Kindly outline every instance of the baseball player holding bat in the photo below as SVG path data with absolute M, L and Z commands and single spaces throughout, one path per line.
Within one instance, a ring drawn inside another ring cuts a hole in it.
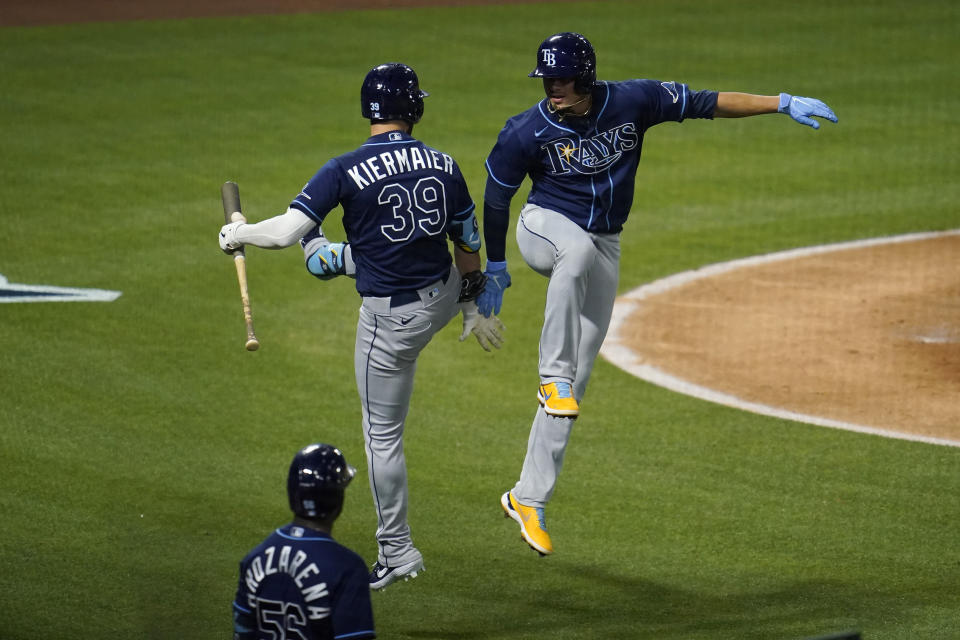
M 376 66 L 367 75 L 361 88 L 361 114 L 370 121 L 370 137 L 358 148 L 328 161 L 309 181 L 283 214 L 256 224 L 230 223 L 221 228 L 220 245 L 226 252 L 247 244 L 271 248 L 289 246 L 300 240 L 309 272 L 322 279 L 345 275 L 354 276 L 361 299 L 354 357 L 356 381 L 360 397 L 370 485 L 377 514 L 378 558 L 369 575 L 370 587 L 378 590 L 398 580 L 414 577 L 424 568 L 423 556 L 413 543 L 407 519 L 408 499 L 403 434 L 413 388 L 417 358 L 433 336 L 461 311 L 465 315 L 461 341 L 472 333 L 484 349 L 501 346 L 503 327 L 495 317 L 481 316 L 474 301 L 486 281 L 480 270 L 480 234 L 468 188 L 455 159 L 412 138 L 413 127 L 422 118 L 424 97 L 416 73 L 405 64 L 391 63 Z M 330 243 L 323 235 L 319 226 L 336 206 L 342 205 L 347 242 Z M 446 239 L 454 241 L 454 261 Z
M 643 139 L 648 129 L 660 123 L 695 118 L 741 117 L 780 112 L 816 130 L 821 124 L 812 117 L 838 121 L 832 110 L 819 100 L 781 93 L 777 96 L 694 90 L 679 82 L 642 79 L 619 82 L 596 81 L 595 50 L 584 36 L 566 31 L 549 37 L 538 46 L 536 65 L 530 76 L 542 79 L 546 98 L 507 121 L 485 163 L 488 173 L 484 199 L 484 237 L 487 247 L 486 286 L 477 303 L 483 315 L 500 313 L 504 290 L 511 285 L 504 252 L 511 199 L 527 175 L 533 184 L 516 226 L 517 245 L 529 267 L 549 278 L 539 350 L 539 406 L 531 427 L 526 455 L 517 483 L 500 497 L 503 512 L 520 524 L 522 538 L 543 556 L 554 551 L 545 523 L 544 507 L 551 498 L 592 368 L 609 324 L 617 290 L 620 248 L 619 235 L 630 210 Z

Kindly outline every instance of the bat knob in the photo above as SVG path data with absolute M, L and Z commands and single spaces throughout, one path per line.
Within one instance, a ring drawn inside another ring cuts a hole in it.
M 258 340 L 254 339 L 248 339 L 245 346 L 247 351 L 255 351 L 259 349 L 260 344 Z

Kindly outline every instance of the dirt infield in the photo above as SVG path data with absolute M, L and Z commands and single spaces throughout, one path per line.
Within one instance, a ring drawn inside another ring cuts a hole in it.
M 665 284 L 622 297 L 618 303 L 627 310 L 617 329 L 612 329 L 604 350 L 626 349 L 634 363 L 649 366 L 684 381 L 751 403 L 838 422 L 960 443 L 960 261 L 960 234 L 935 234 L 804 251 L 756 259 L 673 278 L 674 284 Z
M 785 259 L 757 261 L 646 294 L 640 302 L 627 295 L 618 304 L 629 311 L 603 347 L 629 353 L 627 360 L 654 368 L 678 379 L 752 403 L 831 420 L 960 443 L 960 260 L 960 234 L 946 234 L 903 242 L 871 244 L 838 250 L 810 252 Z M 0 26 L 29 26 L 81 22 L 162 19 L 393 8 L 437 5 L 456 6 L 521 3 L 525 0 L 4 0 L 0 5 Z

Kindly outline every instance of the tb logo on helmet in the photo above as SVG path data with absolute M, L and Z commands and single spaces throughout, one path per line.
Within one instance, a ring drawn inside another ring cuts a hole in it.
M 580 33 L 564 32 L 551 36 L 542 42 L 538 48 L 536 68 L 527 75 L 531 77 L 548 78 L 575 78 L 574 91 L 581 95 L 589 94 L 596 81 L 596 59 L 593 47 Z

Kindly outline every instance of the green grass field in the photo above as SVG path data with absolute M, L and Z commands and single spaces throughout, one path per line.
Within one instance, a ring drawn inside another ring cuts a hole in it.
M 334 534 L 372 562 L 375 520 L 367 484 L 351 355 L 358 298 L 349 280 L 321 283 L 305 274 L 299 249 L 247 252 L 260 352 L 245 353 L 235 270 L 217 246 L 222 181 L 238 181 L 246 214 L 255 221 L 281 212 L 318 167 L 368 135 L 357 105 L 360 81 L 374 64 L 398 59 L 415 67 L 431 96 L 416 136 L 456 156 L 478 201 L 482 198 L 485 158 L 506 118 L 539 100 L 541 85 L 527 77 L 538 42 L 555 31 L 580 30 L 596 45 L 600 77 L 676 80 L 701 88 L 815 96 L 833 106 L 841 121 L 815 132 L 780 116 L 661 125 L 647 134 L 633 214 L 623 236 L 621 291 L 696 266 L 793 247 L 958 226 L 958 3 L 933 0 L 761 3 L 744 0 L 654 0 L 362 12 L 0 29 L 0 271 L 10 282 L 122 290 L 115 303 L 0 304 L 0 638 L 228 638 L 238 560 L 272 528 L 286 521 L 285 474 L 292 453 L 311 441 L 334 442 L 361 471 Z M 514 283 L 505 300 L 506 346 L 493 355 L 458 340 L 459 320 L 442 332 L 422 357 L 406 436 L 414 538 L 426 559 L 428 571 L 414 582 L 372 594 L 379 638 L 410 640 L 627 638 L 789 640 L 857 628 L 867 640 L 960 638 L 960 450 L 790 423 L 713 405 L 643 383 L 600 360 L 547 518 L 558 553 L 542 560 L 520 542 L 515 523 L 503 521 L 497 499 L 519 472 L 535 401 L 537 344 L 546 282 L 523 265 L 511 233 L 507 247 Z M 335 215 L 327 234 L 343 237 Z

